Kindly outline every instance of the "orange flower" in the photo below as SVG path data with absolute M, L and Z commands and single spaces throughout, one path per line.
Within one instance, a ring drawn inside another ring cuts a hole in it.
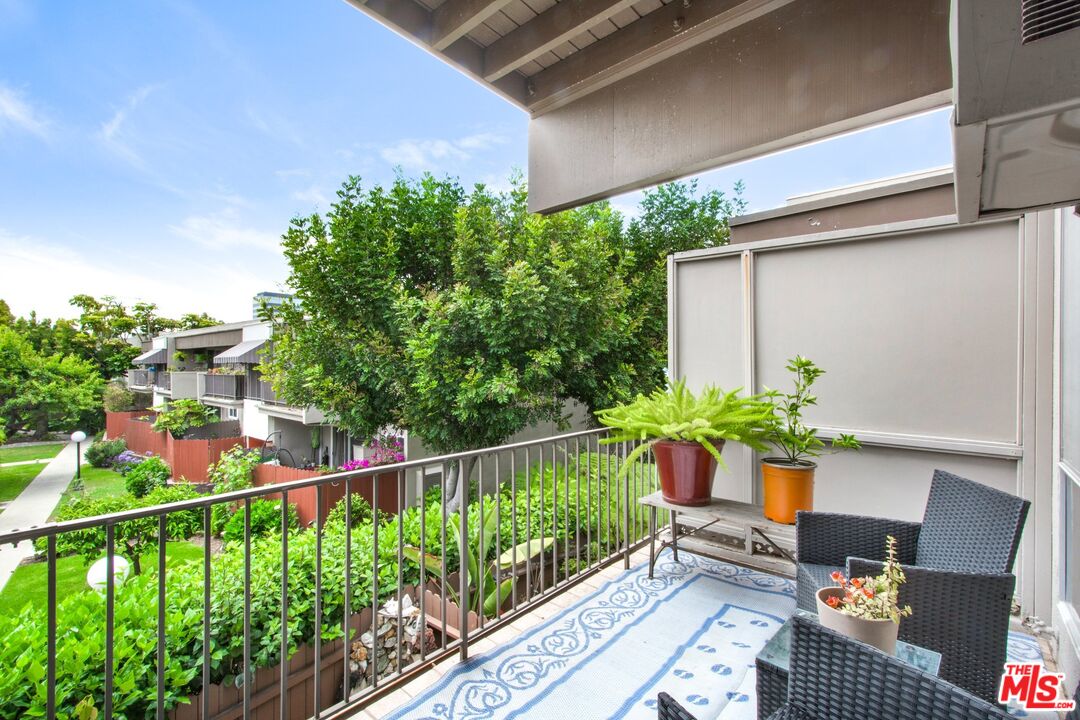
M 843 573 L 839 571 L 833 571 L 831 574 L 832 581 L 843 584 L 845 579 Z
M 862 590 L 864 595 L 868 598 L 873 598 L 875 593 L 872 588 L 867 587 Z
M 827 606 L 834 608 L 840 604 L 840 599 L 835 596 L 831 596 L 826 599 Z
M 854 578 L 850 581 L 851 585 L 857 589 L 863 586 L 863 579 L 859 578 Z

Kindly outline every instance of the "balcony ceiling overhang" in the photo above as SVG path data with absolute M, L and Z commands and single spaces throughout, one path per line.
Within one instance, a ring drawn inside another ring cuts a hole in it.
M 138 356 L 132 360 L 132 364 L 137 365 L 148 365 L 163 364 L 167 362 L 168 358 L 168 352 L 167 348 L 152 349 Z
M 529 146 L 530 207 L 539 212 L 550 212 L 950 103 L 952 85 L 949 42 L 949 0 L 618 0 L 346 0 L 357 8 L 531 114 Z
M 261 362 L 260 355 L 260 350 L 269 342 L 265 339 L 261 339 L 242 342 L 213 357 L 213 364 L 256 364 Z

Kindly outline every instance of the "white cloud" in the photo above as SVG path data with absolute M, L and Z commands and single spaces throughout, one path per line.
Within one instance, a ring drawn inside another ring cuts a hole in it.
M 243 225 L 235 208 L 229 207 L 218 212 L 206 215 L 193 215 L 186 218 L 177 225 L 170 225 L 168 229 L 181 238 L 192 241 L 207 248 L 222 248 L 251 247 L 280 253 L 280 239 L 277 234 L 249 227 Z
M 42 317 L 75 317 L 75 311 L 67 302 L 75 294 L 86 293 L 96 296 L 111 295 L 128 304 L 137 301 L 155 302 L 162 314 L 175 317 L 186 312 L 206 312 L 227 322 L 250 318 L 251 297 L 259 291 L 279 289 L 279 279 L 286 276 L 285 262 L 279 253 L 272 256 L 261 254 L 256 259 L 224 256 L 207 257 L 207 253 L 193 252 L 177 243 L 158 243 L 154 253 L 147 252 L 136 258 L 127 250 L 105 250 L 106 245 L 85 249 L 55 244 L 36 237 L 12 235 L 0 228 L 0 267 L 4 268 L 0 296 L 7 301 L 16 315 L 26 315 L 33 309 Z
M 289 169 L 283 169 L 274 171 L 275 176 L 280 180 L 285 181 L 294 178 L 309 178 L 311 175 L 311 171 L 305 168 L 291 168 Z
M 378 152 L 385 162 L 411 172 L 434 171 L 441 169 L 446 162 L 464 162 L 470 159 L 478 152 L 490 149 L 507 141 L 505 137 L 492 133 L 480 133 L 452 140 L 442 139 L 404 139 L 382 149 Z
M 332 202 L 322 191 L 318 186 L 313 185 L 305 189 L 292 193 L 292 198 L 296 200 L 307 204 L 316 206 L 321 209 L 328 210 Z
M 99 132 L 99 138 L 107 149 L 130 164 L 140 168 L 145 167 L 142 158 L 134 147 L 135 139 L 126 124 L 131 113 L 143 103 L 158 86 L 148 85 L 138 89 L 127 98 L 123 106 L 116 110 L 110 119 L 102 123 Z
M 50 123 L 19 91 L 0 83 L 0 136 L 12 131 L 26 132 L 37 136 L 42 139 L 47 139 Z

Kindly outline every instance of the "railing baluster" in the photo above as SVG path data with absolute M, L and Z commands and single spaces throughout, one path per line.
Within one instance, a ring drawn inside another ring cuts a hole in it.
M 564 441 L 563 453 L 564 463 L 563 473 L 565 491 L 564 504 L 564 551 L 563 555 L 564 571 L 564 580 L 568 583 L 570 574 L 569 558 L 570 536 L 569 508 L 571 502 L 569 472 L 569 440 Z M 575 522 L 575 535 L 576 535 L 577 522 Z M 577 544 L 577 537 L 575 536 L 575 548 Z
M 210 717 L 210 673 L 211 611 L 211 553 L 212 509 L 211 505 L 206 505 L 203 509 L 203 577 L 204 581 L 203 596 L 203 620 L 202 675 L 201 701 L 202 709 L 201 718 L 205 720 Z
M 622 505 L 624 524 L 624 545 L 623 549 L 624 559 L 624 569 L 630 569 L 630 548 L 631 544 L 630 533 L 630 508 L 629 504 L 630 496 L 630 473 L 631 467 L 624 475 Z M 620 460 L 625 464 L 628 448 L 625 442 L 622 445 L 622 453 Z
M 526 446 L 525 451 L 526 506 L 526 538 L 531 539 L 532 534 L 531 478 L 532 479 L 531 467 L 530 446 Z M 527 547 L 526 568 L 526 602 L 531 602 L 533 596 L 532 589 L 532 547 Z
M 496 622 L 501 618 L 501 569 L 499 559 L 501 555 L 501 487 L 502 479 L 500 473 L 500 454 L 496 452 L 494 456 L 495 468 L 495 490 L 496 516 L 497 520 L 495 532 L 495 589 L 497 599 L 496 610 Z
M 365 478 L 371 482 L 372 492 L 373 543 L 372 588 L 372 602 L 371 631 L 373 640 L 372 653 L 370 660 L 370 666 L 372 670 L 372 691 L 378 687 L 378 673 L 377 652 L 379 645 L 379 640 L 377 635 L 378 625 L 378 564 L 379 558 L 378 546 L 379 516 L 378 483 L 374 476 L 369 475 Z
M 57 640 L 57 597 L 56 534 L 50 534 L 47 540 L 48 586 L 47 590 L 48 596 L 47 663 L 47 697 L 46 714 L 47 720 L 56 720 L 56 662 Z
M 420 539 L 419 586 L 417 594 L 419 602 L 420 663 L 426 662 L 426 634 L 427 624 L 425 591 L 426 587 L 426 495 L 425 490 L 426 468 L 422 466 L 419 471 L 420 479 L 419 486 L 420 511 Z
M 288 578 L 289 567 L 288 556 L 289 510 L 288 493 L 283 491 L 281 499 L 282 566 L 280 603 L 281 607 L 281 627 L 279 679 L 279 720 L 287 720 L 289 711 L 288 694 L 288 651 L 289 647 L 288 626 L 289 611 Z
M 518 581 L 517 554 L 518 537 L 517 518 L 516 450 L 511 450 L 510 456 L 511 492 L 512 504 L 511 508 L 512 518 L 512 535 L 510 543 L 512 548 L 512 561 L 511 565 L 512 579 L 512 609 L 515 613 L 517 609 Z
M 352 505 L 351 478 L 346 478 L 345 483 L 345 513 L 346 517 L 345 536 L 344 601 L 343 624 L 344 652 L 343 665 L 343 696 L 345 703 L 349 703 L 352 685 L 351 676 L 350 654 L 351 646 L 350 640 L 352 609 L 351 586 L 351 547 Z M 286 720 L 284 713 L 281 720 Z
M 167 533 L 166 522 L 167 514 L 161 514 L 158 519 L 158 558 L 157 569 L 158 573 L 157 584 L 157 646 L 156 651 L 157 673 L 157 720 L 164 720 L 165 714 L 164 696 L 165 690 L 165 625 L 166 619 L 165 604 L 166 582 L 166 547 Z
M 591 531 L 591 485 L 589 477 L 591 473 L 587 472 L 586 481 L 587 498 L 585 523 L 586 527 L 586 566 L 591 566 L 590 557 Z M 579 440 L 575 437 L 575 464 L 576 504 L 579 527 L 581 518 L 580 509 L 581 458 Z M 580 564 L 580 547 L 576 547 L 576 560 L 578 564 L 575 575 L 579 575 L 582 571 Z M 588 453 L 589 444 L 586 438 L 587 459 L 591 464 L 591 457 Z M 580 529 L 578 534 L 580 538 Z
M 459 561 L 459 599 L 461 603 L 460 608 L 460 645 L 459 652 L 461 661 L 465 662 L 468 658 L 468 611 L 470 603 L 468 565 L 465 555 L 469 553 L 468 538 L 468 509 L 469 479 L 462 468 L 459 477 L 458 487 L 461 493 L 461 502 L 459 506 L 459 546 L 461 550 Z M 460 464 L 465 465 L 464 459 Z
M 106 526 L 106 621 L 105 654 L 104 703 L 104 712 L 105 720 L 111 720 L 113 709 L 113 671 L 114 649 L 114 612 L 115 590 L 114 567 L 115 533 L 115 526 L 109 522 Z
M 316 544 L 314 590 L 315 594 L 315 637 L 314 642 L 315 662 L 313 675 L 314 681 L 313 699 L 314 703 L 314 718 L 319 719 L 321 712 L 321 702 L 322 688 L 321 684 L 322 648 L 322 551 L 323 523 L 324 485 L 319 483 L 316 487 Z
M 243 658 L 243 714 L 244 720 L 249 720 L 251 713 L 251 681 L 254 674 L 251 665 L 251 502 L 250 498 L 245 498 L 244 505 L 245 514 L 244 521 L 244 565 Z
M 441 636 L 441 646 L 443 650 L 447 650 L 447 615 L 448 611 L 447 598 L 449 590 L 448 581 L 446 547 L 447 549 L 447 536 L 446 531 L 448 519 L 447 512 L 447 478 L 450 466 L 444 461 L 440 478 L 440 500 L 442 520 L 441 525 L 441 567 L 440 590 L 442 631 Z M 462 562 L 459 557 L 459 567 Z
M 539 528 L 541 537 L 545 537 L 545 529 L 546 525 L 544 508 L 545 504 L 545 499 L 544 486 L 546 473 L 545 469 L 544 450 L 542 442 L 539 448 L 539 478 L 540 482 L 539 487 Z M 546 583 L 546 570 L 545 568 L 546 552 L 540 554 L 539 581 L 540 586 L 539 593 L 540 597 L 544 595 Z M 557 544 L 557 533 L 553 533 L 553 543 L 552 545 L 553 551 Z
M 484 497 L 483 456 L 476 458 L 478 470 L 478 520 L 477 573 L 478 577 L 474 579 L 478 585 L 477 592 L 479 609 L 478 618 L 479 628 L 484 629 L 484 619 L 483 604 L 485 596 L 485 578 L 486 574 L 485 567 L 486 555 L 483 551 L 485 547 L 484 536 Z M 468 505 L 463 500 L 462 511 L 467 525 Z
M 403 516 L 406 504 L 405 482 L 403 472 L 399 470 L 396 474 L 397 482 L 397 527 L 398 531 L 397 544 L 397 635 L 396 639 L 397 655 L 397 672 L 400 676 L 402 669 L 402 641 L 403 637 L 402 620 L 403 578 L 403 564 L 404 560 L 403 551 L 404 540 L 403 531 Z

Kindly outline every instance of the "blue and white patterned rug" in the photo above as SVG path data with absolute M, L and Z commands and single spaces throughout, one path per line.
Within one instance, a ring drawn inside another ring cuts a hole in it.
M 634 568 L 515 640 L 456 667 L 432 687 L 389 715 L 389 720 L 574 719 L 655 718 L 657 693 L 667 691 L 701 720 L 753 720 L 756 716 L 754 657 L 795 609 L 795 586 L 793 581 L 684 553 L 677 564 L 667 552 L 659 560 L 653 581 L 648 579 L 646 566 Z M 1013 633 L 1009 656 L 1042 658 L 1034 638 Z

